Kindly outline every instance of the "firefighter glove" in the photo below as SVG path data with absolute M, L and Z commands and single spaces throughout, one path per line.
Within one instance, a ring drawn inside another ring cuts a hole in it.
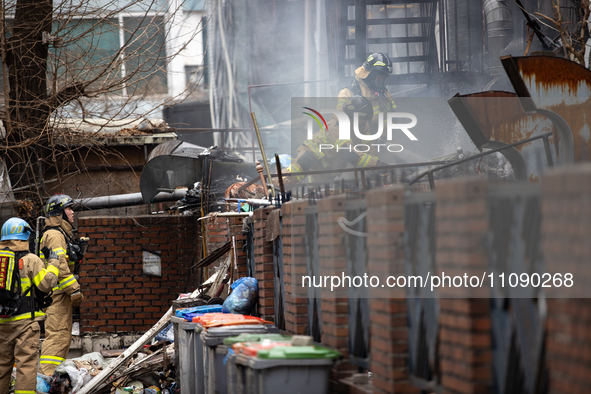
M 80 305 L 84 298 L 83 294 L 79 291 L 75 292 L 70 295 L 72 303 L 72 306 L 76 307 Z
M 51 249 L 49 252 L 48 256 L 48 260 L 58 260 L 59 258 L 57 252 L 55 250 Z

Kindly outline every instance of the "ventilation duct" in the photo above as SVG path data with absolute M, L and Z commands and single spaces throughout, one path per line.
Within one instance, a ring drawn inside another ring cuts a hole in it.
M 148 161 L 141 173 L 140 182 L 140 189 L 144 202 L 148 203 L 159 193 L 163 192 L 172 193 L 176 189 L 182 186 L 192 190 L 195 183 L 202 180 L 204 162 L 206 158 L 211 160 L 210 179 L 210 186 L 221 190 L 237 181 L 237 176 L 250 180 L 258 175 L 254 164 L 243 162 L 218 149 L 209 149 L 182 141 L 168 141 L 156 147 L 149 156 Z
M 486 19 L 486 26 L 488 34 L 488 47 L 490 71 L 490 75 L 500 75 L 504 74 L 504 70 L 500 60 L 503 50 L 509 45 L 513 38 L 514 33 L 514 29 L 512 12 L 505 1 L 497 0 L 485 0 L 483 5 Z

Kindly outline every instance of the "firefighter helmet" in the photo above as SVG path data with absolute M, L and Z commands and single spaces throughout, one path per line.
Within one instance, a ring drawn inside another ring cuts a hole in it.
M 374 70 L 385 75 L 392 74 L 392 63 L 388 55 L 382 52 L 377 52 L 368 56 L 367 60 L 363 63 L 363 67 L 370 72 Z
M 51 217 L 56 216 L 62 215 L 62 214 L 67 207 L 74 205 L 74 201 L 67 195 L 63 194 L 57 194 L 49 198 L 46 205 L 45 211 L 47 216 Z
M 30 225 L 25 221 L 19 218 L 14 217 L 7 220 L 2 227 L 1 232 L 1 241 L 10 240 L 20 240 L 27 241 L 29 237 L 32 232 Z

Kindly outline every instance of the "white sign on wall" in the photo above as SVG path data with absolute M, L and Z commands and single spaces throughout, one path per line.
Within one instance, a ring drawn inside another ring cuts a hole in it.
M 159 251 L 152 252 L 144 250 L 143 253 L 143 272 L 145 275 L 156 276 L 161 276 L 161 252 Z

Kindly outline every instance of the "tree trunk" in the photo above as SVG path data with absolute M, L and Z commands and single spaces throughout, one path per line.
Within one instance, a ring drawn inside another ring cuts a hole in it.
M 8 145 L 28 145 L 26 141 L 47 135 L 45 131 L 50 113 L 47 100 L 47 69 L 48 45 L 42 43 L 42 32 L 50 33 L 52 24 L 52 11 L 53 5 L 51 0 L 17 0 L 12 36 L 8 40 L 6 62 L 8 67 L 9 87 L 9 107 L 11 132 L 7 139 Z M 9 167 L 17 183 L 24 185 L 37 182 L 36 157 L 37 151 L 33 152 L 26 147 L 15 148 L 8 152 Z M 44 145 L 44 140 L 36 141 L 35 145 Z

